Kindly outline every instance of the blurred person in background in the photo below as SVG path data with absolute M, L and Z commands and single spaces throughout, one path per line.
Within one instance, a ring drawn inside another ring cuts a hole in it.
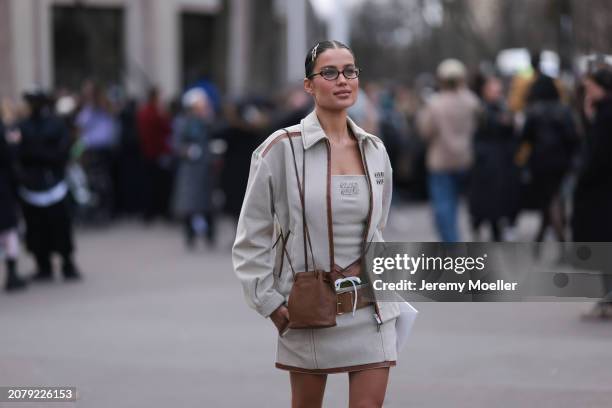
M 53 114 L 50 105 L 51 101 L 48 95 L 40 89 L 34 89 L 23 94 L 30 108 L 29 114 L 19 125 L 21 139 L 18 144 L 18 152 L 17 159 L 19 184 L 19 193 L 23 215 L 26 222 L 26 243 L 28 250 L 35 256 L 37 271 L 33 280 L 45 282 L 53 279 L 53 272 L 51 258 L 52 253 L 58 252 L 62 259 L 62 272 L 65 280 L 78 280 L 81 276 L 74 263 L 73 256 L 74 249 L 71 217 L 69 212 L 68 187 L 65 178 L 65 170 L 69 156 L 71 144 L 69 133 L 63 121 Z
M 560 194 L 560 188 L 571 167 L 578 142 L 577 130 L 570 108 L 561 102 L 559 91 L 552 78 L 540 73 L 531 88 L 528 99 L 525 122 L 521 135 L 520 146 L 516 156 L 517 164 L 522 167 L 521 174 L 521 209 L 534 209 L 539 211 L 541 219 L 540 226 L 535 238 L 535 242 L 542 242 L 549 227 L 552 227 L 558 241 L 566 241 L 566 221 L 564 201 Z
M 78 131 L 78 141 L 82 154 L 80 161 L 87 176 L 88 182 L 93 198 L 92 218 L 97 221 L 105 221 L 110 218 L 114 208 L 114 188 L 112 175 L 114 162 L 114 149 L 117 141 L 118 129 L 108 98 L 101 88 L 92 81 L 86 81 L 82 88 L 82 106 L 76 117 L 75 124 Z
M 398 178 L 399 160 L 408 142 L 409 133 L 407 119 L 403 112 L 398 109 L 396 101 L 396 90 L 390 87 L 380 92 L 378 97 L 380 117 L 378 128 L 380 131 L 380 136 L 384 143 L 388 152 L 391 165 L 394 170 L 394 182 L 397 183 Z M 396 193 L 395 198 L 399 197 Z
M 209 245 L 213 245 L 215 241 L 215 224 L 212 212 L 211 152 L 209 151 L 210 131 L 211 123 L 214 117 L 214 111 L 207 95 L 201 88 L 192 88 L 183 95 L 183 105 L 186 110 L 184 117 L 176 126 L 173 144 L 174 151 L 179 160 L 174 186 L 173 203 L 173 213 L 184 222 L 185 234 L 185 241 L 188 248 L 193 248 L 197 236 L 205 236 Z
M 16 130 L 10 128 L 7 132 L 1 120 L 0 121 L 0 251 L 4 254 L 6 269 L 6 276 L 4 288 L 7 292 L 17 291 L 26 287 L 27 285 L 25 280 L 19 277 L 17 272 L 17 268 L 19 253 L 19 240 L 17 228 L 17 203 L 16 194 L 17 186 L 13 153 L 10 144 L 14 145 L 20 141 L 21 134 Z
M 261 144 L 265 138 L 265 133 L 268 129 L 270 118 L 266 108 L 255 102 L 246 100 L 227 107 L 227 116 L 228 126 L 219 132 L 218 136 L 227 142 L 227 147 L 221 179 L 221 186 L 225 194 L 225 212 L 237 223 L 247 184 L 250 165 L 250 158 L 255 148 Z
M 574 195 L 572 226 L 573 240 L 579 242 L 612 242 L 612 67 L 605 67 L 596 70 L 585 78 L 584 82 L 585 92 L 584 111 L 588 121 L 586 125 L 586 138 L 582 158 L 582 167 L 580 171 Z M 602 276 L 606 295 L 587 315 L 587 317 L 612 318 L 612 270 L 604 270 Z
M 143 196 L 145 191 L 144 188 L 146 178 L 140 145 L 137 124 L 137 104 L 136 100 L 125 95 L 119 100 L 118 109 L 119 137 L 118 143 L 117 160 L 116 194 L 115 207 L 116 211 L 120 214 L 137 214 L 141 212 L 144 204 Z
M 372 101 L 372 97 L 376 97 L 377 93 L 375 87 L 370 87 L 370 95 L 364 89 L 358 89 L 359 97 L 354 105 L 350 107 L 348 112 L 351 117 L 354 118 L 355 122 L 366 131 L 370 133 L 378 134 L 379 114 L 376 104 Z
M 541 75 L 546 75 L 552 77 L 557 78 L 559 73 L 559 67 L 547 60 L 542 58 L 543 52 L 540 50 L 531 50 L 529 54 L 530 56 L 530 65 L 527 69 L 519 71 L 512 79 L 507 99 L 509 108 L 516 116 L 518 125 L 522 126 L 524 119 L 524 112 L 529 102 L 529 96 L 533 85 Z M 553 79 L 555 85 L 563 102 L 566 102 L 566 94 L 562 82 L 558 79 Z
M 137 124 L 141 150 L 144 158 L 145 176 L 145 198 L 143 220 L 148 223 L 158 215 L 170 219 L 169 204 L 169 199 L 172 190 L 173 168 L 173 160 L 171 154 L 171 136 L 172 132 L 170 118 L 162 109 L 158 89 L 154 87 L 149 90 L 146 102 L 137 113 Z
M 474 239 L 479 240 L 482 223 L 488 223 L 491 230 L 491 235 L 494 241 L 503 241 L 503 220 L 507 220 L 512 225 L 518 211 L 518 198 L 519 190 L 517 169 L 514 163 L 514 154 L 516 147 L 512 115 L 505 105 L 502 82 L 497 76 L 487 76 L 478 92 L 483 102 L 483 109 L 474 138 L 474 162 L 470 177 L 468 197 Z
M 299 87 L 293 85 L 282 94 L 276 104 L 278 108 L 274 116 L 271 127 L 273 129 L 283 128 L 297 124 L 305 116 L 312 111 L 313 107 L 312 99 L 304 92 L 302 83 Z
M 460 238 L 457 217 L 460 194 L 466 182 L 467 176 L 473 160 L 472 142 L 480 109 L 479 99 L 465 86 L 466 70 L 464 64 L 454 59 L 449 59 L 442 62 L 436 70 L 440 84 L 440 92 L 431 96 L 425 107 L 419 114 L 418 123 L 420 135 L 428 143 L 426 160 L 429 173 L 428 180 L 429 197 L 432 203 L 435 222 L 440 239 L 444 242 L 458 242 Z
M 540 60 L 541 50 L 530 50 L 530 67 L 517 73 L 512 79 L 508 95 L 508 106 L 511 111 L 516 114 L 521 113 L 525 110 L 530 90 L 532 85 L 540 74 Z

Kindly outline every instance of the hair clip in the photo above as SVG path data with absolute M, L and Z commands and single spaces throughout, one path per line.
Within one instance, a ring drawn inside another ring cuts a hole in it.
M 311 60 L 314 62 L 316 58 L 317 54 L 317 51 L 319 44 L 318 42 L 313 48 L 311 54 Z

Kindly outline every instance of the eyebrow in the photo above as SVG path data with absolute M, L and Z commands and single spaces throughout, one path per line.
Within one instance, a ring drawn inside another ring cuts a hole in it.
M 331 65 L 328 65 L 321 67 L 321 69 L 331 68 L 335 69 L 339 69 L 335 66 Z M 342 67 L 344 68 L 351 67 L 355 67 L 355 64 L 351 63 L 352 64 L 346 64 Z

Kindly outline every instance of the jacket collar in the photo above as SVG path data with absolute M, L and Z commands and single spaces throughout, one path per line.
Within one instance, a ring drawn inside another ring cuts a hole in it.
M 315 111 L 314 110 L 301 121 L 304 149 L 308 149 L 321 140 L 327 138 L 327 137 L 319 121 Z M 366 140 L 372 139 L 374 137 L 366 132 L 356 124 L 351 118 L 347 116 L 347 121 L 350 127 L 360 144 Z M 373 144 L 378 148 L 378 144 L 374 143 Z

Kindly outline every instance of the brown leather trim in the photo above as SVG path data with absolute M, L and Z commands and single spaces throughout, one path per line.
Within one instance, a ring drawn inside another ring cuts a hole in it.
M 328 234 L 329 251 L 330 263 L 330 271 L 334 270 L 335 260 L 334 252 L 333 231 L 332 211 L 331 196 L 331 148 L 330 143 L 328 139 L 326 139 L 327 153 L 327 190 L 326 194 L 327 204 L 327 212 Z
M 359 371 L 370 369 L 393 367 L 396 366 L 396 361 L 395 360 L 391 361 L 385 361 L 374 363 L 341 367 L 332 368 L 324 369 L 309 369 L 298 367 L 290 366 L 279 363 L 275 363 L 276 368 L 289 371 L 302 373 L 313 374 L 329 374 L 346 372 Z
M 373 190 L 368 166 L 365 151 L 365 146 L 362 142 L 361 146 L 361 150 L 365 172 L 367 176 L 369 191 L 369 208 L 366 226 L 364 233 L 362 253 L 363 253 L 362 259 L 365 263 L 365 249 L 366 249 L 368 233 L 371 227 L 371 221 L 373 209 Z M 374 304 L 376 313 L 382 323 L 382 318 L 379 307 L 377 302 L 375 300 Z M 364 269 L 365 271 L 365 264 Z
M 296 137 L 301 136 L 301 132 L 287 132 L 278 136 L 273 140 L 272 140 L 262 153 L 262 157 L 266 157 L 265 156 L 269 151 L 273 145 L 274 145 L 279 141 L 285 138 L 292 137 Z

